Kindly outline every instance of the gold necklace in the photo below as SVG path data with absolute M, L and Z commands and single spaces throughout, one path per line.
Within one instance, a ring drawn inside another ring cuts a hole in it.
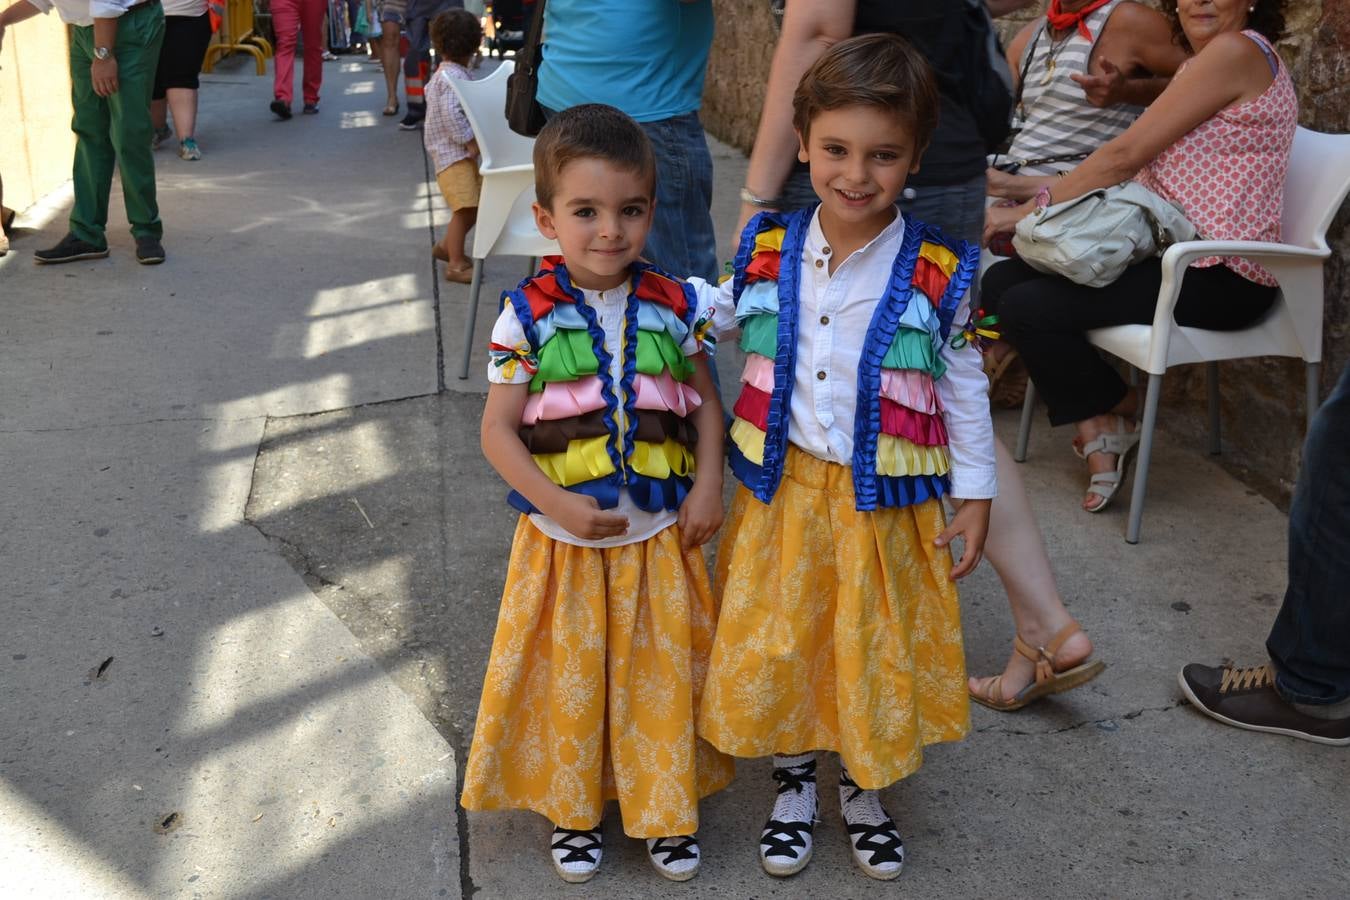
M 1071 28 L 1063 37 L 1057 40 L 1052 37 L 1045 64 L 1045 71 L 1039 82 L 1041 86 L 1048 85 L 1054 78 L 1057 67 L 1057 58 L 1067 45 L 1074 32 Z M 1045 32 L 1049 35 L 1049 29 L 1048 24 Z

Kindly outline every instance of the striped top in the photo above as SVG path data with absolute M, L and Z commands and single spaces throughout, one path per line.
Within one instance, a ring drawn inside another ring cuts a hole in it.
M 1085 39 L 1075 27 L 1064 37 L 1055 40 L 1044 18 L 1029 41 L 1019 63 L 1019 72 L 1024 72 L 1020 105 L 1015 114 L 1018 131 L 1008 154 L 1013 159 L 1034 159 L 1080 153 L 1088 154 L 1126 130 L 1142 111 L 1139 106 L 1119 105 L 1103 109 L 1089 104 L 1082 87 L 1070 78 L 1070 74 L 1086 74 L 1092 50 L 1113 11 L 1124 0 L 1114 0 L 1088 15 L 1084 21 L 1093 39 Z M 1072 169 L 1078 161 L 1066 161 L 1022 168 L 1019 174 L 1044 175 Z

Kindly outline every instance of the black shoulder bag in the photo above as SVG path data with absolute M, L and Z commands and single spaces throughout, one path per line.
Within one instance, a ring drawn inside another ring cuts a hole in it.
M 514 71 L 507 78 L 505 114 L 509 127 L 514 131 L 526 137 L 535 137 L 545 124 L 545 118 L 541 105 L 537 102 L 538 72 L 542 59 L 542 35 L 546 0 L 537 0 L 522 48 L 516 55 Z

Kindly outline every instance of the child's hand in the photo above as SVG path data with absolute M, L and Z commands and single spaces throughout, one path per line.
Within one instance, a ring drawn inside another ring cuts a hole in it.
M 948 526 L 933 542 L 940 547 L 946 546 L 958 535 L 964 537 L 964 553 L 950 573 L 953 579 L 960 579 L 974 570 L 982 558 L 988 527 L 990 511 L 992 501 L 988 499 L 964 500 Z
M 565 495 L 543 512 L 576 537 L 586 540 L 600 540 L 625 534 L 629 526 L 628 518 L 620 513 L 600 509 L 596 498 L 568 491 L 560 491 Z
M 682 536 L 682 548 L 688 550 L 702 545 L 708 541 L 722 524 L 724 516 L 720 479 L 704 478 L 696 481 L 679 510 L 677 520 Z
M 480 156 L 479 147 L 475 138 L 469 141 L 465 146 L 467 151 L 474 157 L 476 158 Z

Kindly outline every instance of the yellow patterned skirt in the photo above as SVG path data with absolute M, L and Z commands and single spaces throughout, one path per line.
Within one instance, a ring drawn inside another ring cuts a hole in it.
M 699 734 L 721 750 L 743 758 L 831 749 L 840 753 L 856 783 L 869 790 L 884 787 L 918 770 L 925 744 L 961 739 L 969 731 L 969 710 L 957 592 L 950 578 L 951 552 L 932 543 L 945 526 L 944 511 L 938 499 L 907 508 L 857 512 L 850 467 L 823 461 L 789 445 L 782 481 L 770 505 L 763 504 L 742 486 L 736 492 L 719 549 L 717 571 L 722 607 L 698 724 Z
M 678 527 L 672 526 L 645 541 L 606 549 L 580 547 L 549 539 L 523 516 L 519 519 L 467 766 L 461 803 L 469 810 L 530 809 L 562 827 L 584 830 L 600 822 L 604 801 L 618 799 L 626 835 L 642 838 L 691 834 L 698 828 L 698 800 L 726 786 L 735 774 L 733 761 L 696 736 L 694 722 L 707 669 L 716 611 L 701 550 L 681 551 Z

